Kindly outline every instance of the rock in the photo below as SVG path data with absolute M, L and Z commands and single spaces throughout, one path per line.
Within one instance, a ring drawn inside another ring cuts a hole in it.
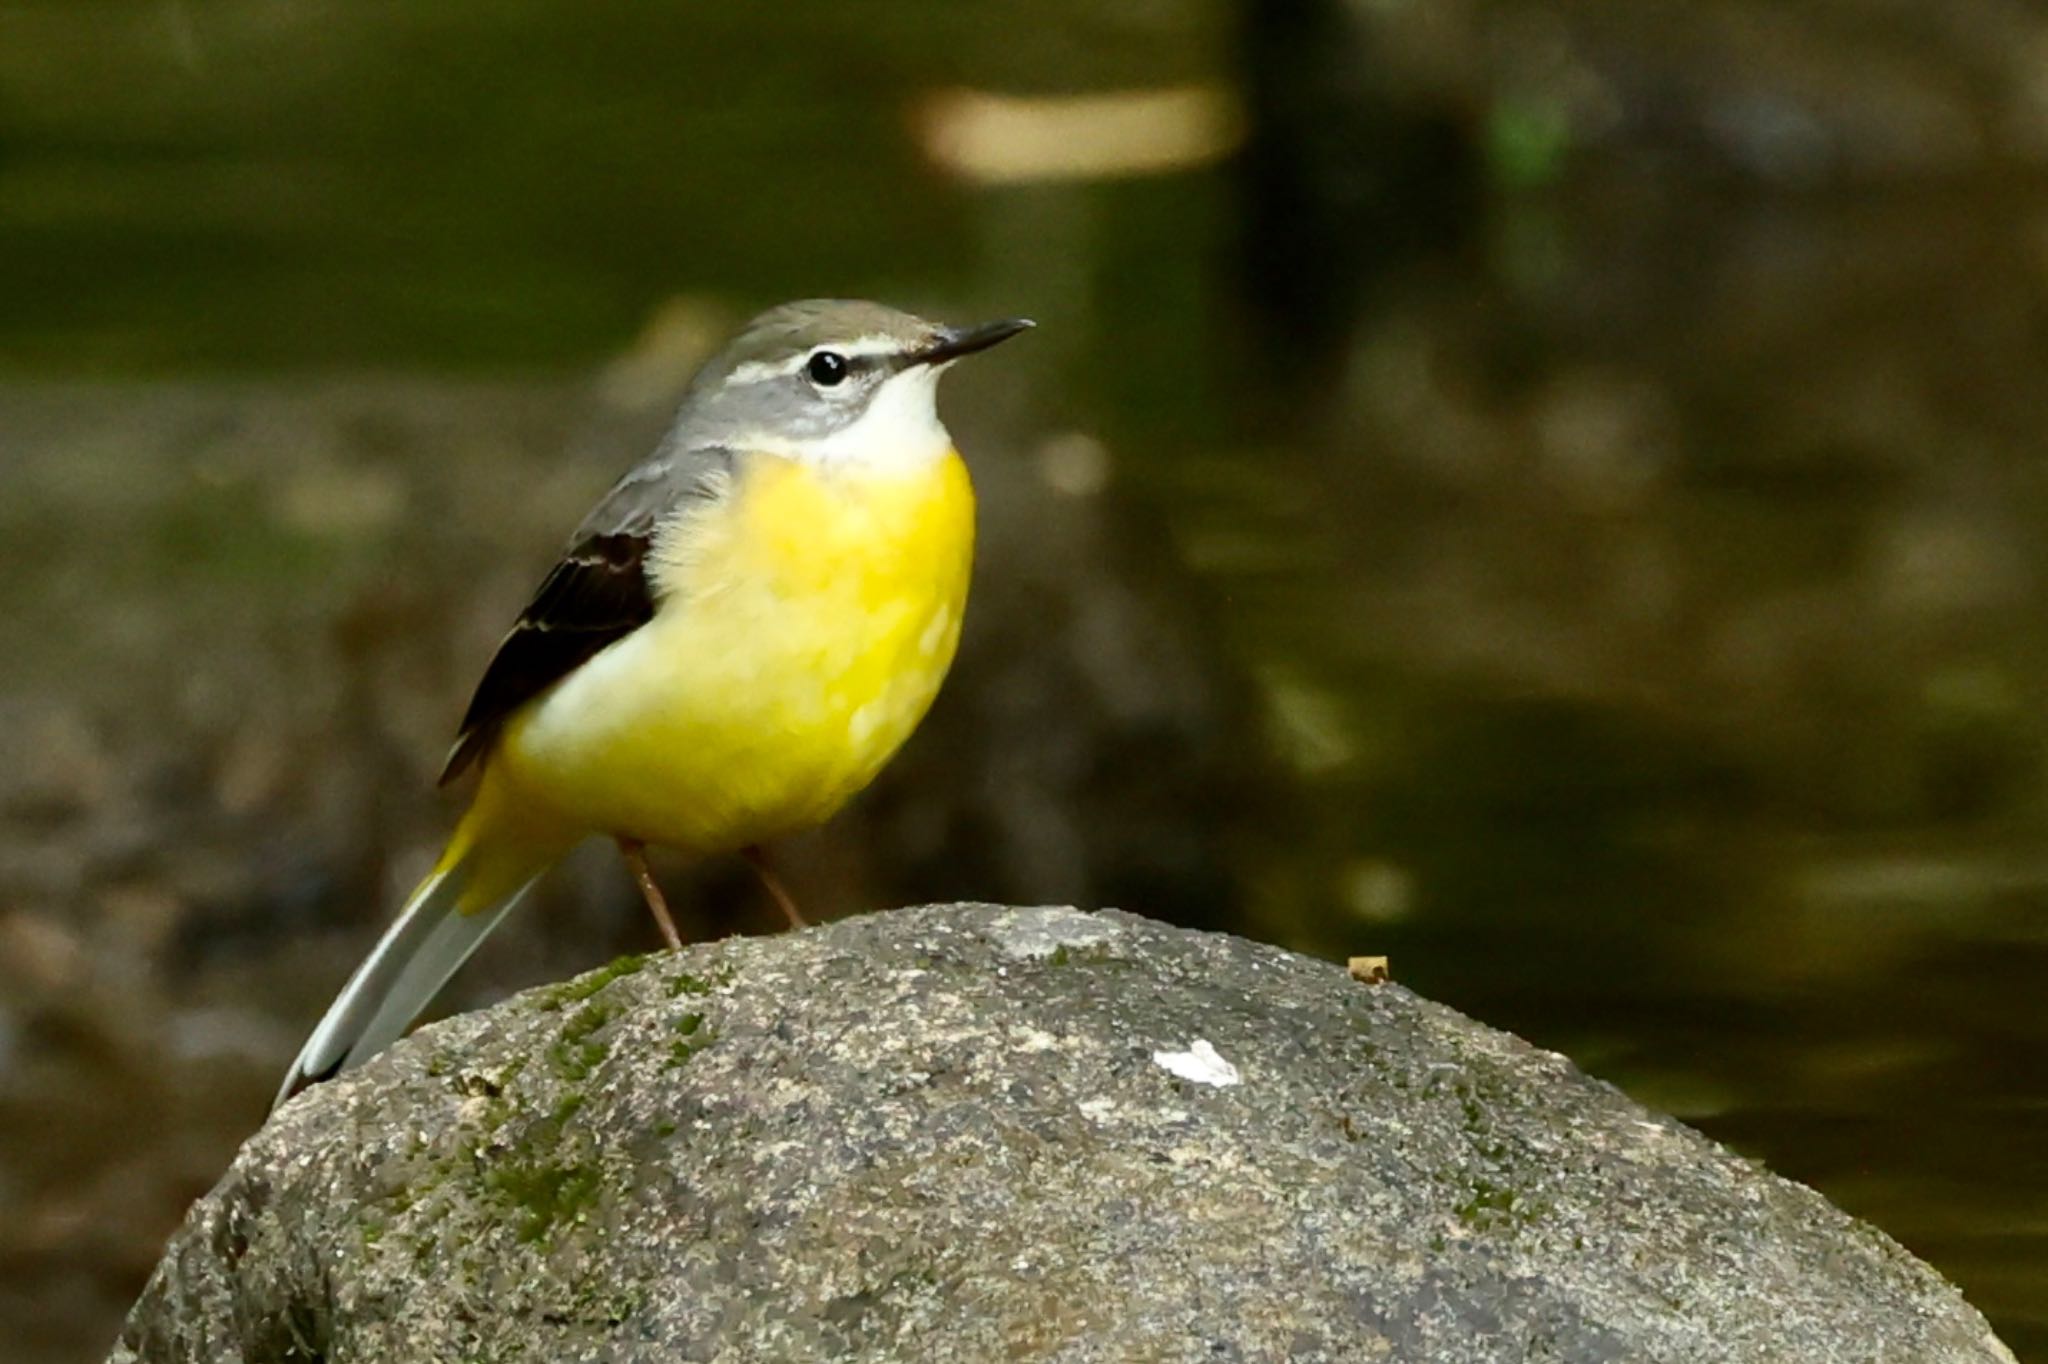
M 1561 1361 L 2009 1361 L 2013 1358 L 1951 1287 L 1881 1234 L 1544 1053 L 1399 988 L 1353 983 L 1342 968 L 1228 937 L 1174 930 L 1117 912 L 941 906 L 868 916 L 784 937 L 725 941 L 611 967 L 424 1030 L 366 1068 L 298 1099 L 255 1136 L 174 1238 L 110 1358 L 118 1362 L 911 1359 Z

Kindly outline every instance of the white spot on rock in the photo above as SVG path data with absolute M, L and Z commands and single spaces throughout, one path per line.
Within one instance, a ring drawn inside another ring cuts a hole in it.
M 1228 1088 L 1241 1083 L 1242 1077 L 1239 1069 L 1219 1055 L 1209 1041 L 1197 1038 L 1185 1052 L 1155 1051 L 1152 1055 L 1153 1062 L 1174 1075 L 1192 1082 Z
M 1025 1027 L 1013 1031 L 1013 1037 L 1018 1050 L 1027 1053 L 1039 1053 L 1057 1049 L 1059 1041 L 1053 1034 L 1034 1028 Z
M 1073 950 L 1108 944 L 1121 935 L 1114 924 L 1072 907 L 1044 906 L 1007 908 L 988 925 L 987 933 L 1004 955 L 1014 960 L 1040 960 L 1054 956 L 1062 948 Z

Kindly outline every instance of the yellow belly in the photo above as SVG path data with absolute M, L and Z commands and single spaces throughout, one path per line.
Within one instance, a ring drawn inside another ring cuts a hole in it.
M 739 469 L 735 491 L 662 534 L 654 568 L 661 602 L 652 620 L 585 664 L 512 720 L 488 771 L 521 804 L 545 808 L 568 826 L 709 853 L 739 848 L 824 821 L 873 778 L 929 709 L 955 652 L 969 578 L 974 533 L 973 494 L 964 463 L 950 450 L 943 459 L 916 471 L 826 473 L 773 456 L 754 456 Z

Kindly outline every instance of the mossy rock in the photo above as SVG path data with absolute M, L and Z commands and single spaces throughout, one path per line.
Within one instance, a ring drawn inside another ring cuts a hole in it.
M 733 940 L 621 964 L 422 1031 L 360 1071 L 301 1095 L 257 1134 L 174 1239 L 111 1357 L 122 1364 L 487 1361 L 1158 1359 L 1465 1361 L 2011 1361 L 1952 1288 L 1881 1234 L 1544 1053 L 1389 985 L 1359 985 L 1337 967 L 1228 937 L 1179 931 L 1115 912 L 944 906 L 873 915 L 774 939 Z

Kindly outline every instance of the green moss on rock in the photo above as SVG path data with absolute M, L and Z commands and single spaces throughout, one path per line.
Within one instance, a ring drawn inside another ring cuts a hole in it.
M 673 1025 L 677 1036 L 670 1044 L 668 1066 L 672 1069 L 687 1064 L 696 1054 L 711 1045 L 716 1039 L 716 1030 L 705 1026 L 704 1016 L 698 1012 L 677 1017 Z
M 549 1050 L 550 1061 L 558 1075 L 567 1080 L 582 1080 L 602 1061 L 609 1049 L 609 1043 L 595 1035 L 617 1016 L 616 1006 L 605 1000 L 590 1000 L 570 1018 Z
M 601 1173 L 594 1164 L 532 1164 L 513 1162 L 490 1169 L 484 1176 L 485 1187 L 509 1201 L 518 1215 L 516 1234 L 521 1243 L 535 1243 L 549 1236 L 559 1225 L 575 1220 L 595 1201 L 601 1189 Z
M 538 1005 L 542 1010 L 554 1011 L 591 998 L 616 981 L 636 974 L 646 967 L 656 954 L 648 953 L 622 956 L 605 966 L 570 981 L 541 990 Z

